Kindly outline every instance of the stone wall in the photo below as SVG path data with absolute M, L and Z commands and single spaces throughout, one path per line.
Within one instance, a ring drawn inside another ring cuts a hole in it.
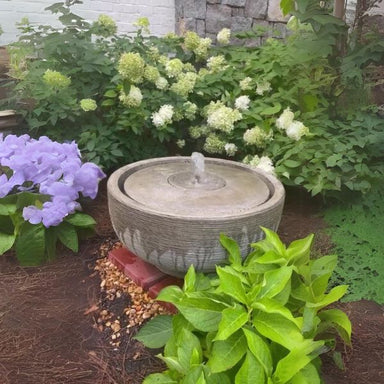
M 73 6 L 73 12 L 90 21 L 96 20 L 100 14 L 107 14 L 113 18 L 117 23 L 119 32 L 123 33 L 132 31 L 132 23 L 140 17 L 148 17 L 151 24 L 151 30 L 154 35 L 160 36 L 175 30 L 175 7 L 174 0 L 83 0 L 83 4 Z M 44 9 L 52 4 L 63 0 L 0 0 L 0 25 L 5 32 L 0 37 L 0 46 L 5 45 L 17 39 L 17 32 L 16 23 L 20 21 L 23 17 L 27 17 L 31 23 L 57 26 L 60 25 L 56 20 L 56 16 L 45 10 Z
M 235 32 L 248 30 L 255 26 L 270 27 L 274 30 L 280 31 L 283 38 L 286 33 L 285 24 L 287 20 L 282 14 L 279 5 L 281 0 L 175 0 L 176 16 L 176 31 L 181 32 L 186 29 L 195 31 L 201 36 L 205 36 L 215 38 L 216 34 L 223 28 L 229 28 Z

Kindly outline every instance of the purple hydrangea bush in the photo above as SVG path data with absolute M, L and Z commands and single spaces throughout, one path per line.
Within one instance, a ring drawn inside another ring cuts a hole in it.
M 78 199 L 82 196 L 94 199 L 97 194 L 99 181 L 106 176 L 99 167 L 92 163 L 82 163 L 80 153 L 76 143 L 58 143 L 44 136 L 34 140 L 27 135 L 18 136 L 10 135 L 4 137 L 0 134 L 0 254 L 11 248 L 15 242 L 16 250 L 24 248 L 22 244 L 17 244 L 17 238 L 22 237 L 27 232 L 36 237 L 36 233 L 47 242 L 51 244 L 59 239 L 71 249 L 76 249 L 74 237 L 74 227 L 91 227 L 94 223 L 93 219 L 86 215 L 77 213 L 81 208 Z M 44 252 L 48 251 L 48 246 L 44 246 Z M 41 243 L 38 249 L 42 250 Z M 4 216 L 9 217 L 8 222 Z

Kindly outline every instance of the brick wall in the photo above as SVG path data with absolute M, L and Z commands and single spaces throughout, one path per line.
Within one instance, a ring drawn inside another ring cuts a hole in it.
M 99 15 L 103 13 L 112 16 L 117 23 L 120 32 L 128 32 L 132 31 L 131 25 L 137 18 L 146 16 L 150 20 L 151 30 L 154 35 L 161 35 L 175 30 L 175 9 L 174 0 L 83 0 L 83 4 L 80 4 L 73 7 L 73 12 L 83 17 L 88 20 L 96 20 Z M 24 17 L 28 17 L 30 22 L 49 25 L 59 25 L 55 21 L 55 17 L 50 12 L 44 11 L 45 8 L 61 0 L 0 0 L 0 25 L 5 32 L 0 37 L 0 46 L 16 40 L 17 29 L 15 23 L 19 21 Z

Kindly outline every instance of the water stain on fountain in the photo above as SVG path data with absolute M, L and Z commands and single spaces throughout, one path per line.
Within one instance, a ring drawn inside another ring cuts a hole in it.
M 194 153 L 191 158 L 185 157 L 175 157 L 152 159 L 131 164 L 123 167 L 113 173 L 108 182 L 109 207 L 112 223 L 119 238 L 127 248 L 141 258 L 153 264 L 165 272 L 177 276 L 182 276 L 191 264 L 195 264 L 196 269 L 205 272 L 214 271 L 216 264 L 221 264 L 226 260 L 226 255 L 219 242 L 220 233 L 225 233 L 239 242 L 243 257 L 249 252 L 249 243 L 259 240 L 263 236 L 260 225 L 276 230 L 279 223 L 284 201 L 284 187 L 275 177 L 236 162 L 219 159 L 205 158 L 199 153 Z

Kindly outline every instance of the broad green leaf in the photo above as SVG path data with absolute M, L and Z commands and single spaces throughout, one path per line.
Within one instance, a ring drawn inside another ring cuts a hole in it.
M 295 9 L 295 1 L 293 0 L 281 0 L 280 5 L 280 7 L 284 16 L 285 16 L 289 13 Z
M 261 227 L 265 234 L 265 240 L 272 245 L 275 250 L 280 256 L 285 257 L 286 257 L 286 249 L 284 245 L 281 241 L 278 235 L 273 231 L 267 228 L 263 227 Z
M 328 294 L 324 295 L 323 299 L 317 302 L 313 303 L 307 303 L 307 306 L 311 308 L 311 307 L 319 309 L 323 308 L 334 302 L 338 301 L 341 297 L 343 297 L 347 290 L 348 286 L 346 285 L 339 285 L 341 286 L 334 287 Z
M 9 215 L 15 213 L 17 208 L 16 205 L 17 204 L 1 204 L 0 202 L 0 215 Z
M 105 92 L 104 95 L 105 97 L 109 98 L 113 98 L 117 97 L 117 92 L 114 90 L 109 90 Z
M 261 290 L 259 296 L 261 298 L 265 297 L 272 298 L 278 294 L 283 290 L 287 283 L 290 279 L 292 274 L 292 267 L 284 266 L 274 270 L 268 271 L 264 274 L 264 279 Z
M 35 193 L 27 192 L 23 192 L 18 194 L 17 195 L 17 201 L 16 203 L 17 209 L 21 209 L 27 206 L 33 205 L 37 205 L 38 203 L 42 203 L 50 200 L 52 198 L 48 195 L 44 195 Z
M 278 362 L 275 371 L 273 375 L 273 382 L 276 384 L 285 384 L 290 380 L 301 370 L 310 363 L 310 362 L 319 355 L 314 351 L 316 350 L 320 351 L 321 346 L 325 343 L 321 342 L 322 341 L 314 342 L 307 340 L 307 342 L 300 347 L 294 349 L 290 351 L 290 353 Z
M 317 277 L 321 276 L 326 275 L 333 272 L 336 266 L 337 262 L 337 256 L 335 255 L 327 255 L 314 260 L 311 264 L 311 269 L 310 267 L 311 274 L 311 278 L 312 280 Z
M 309 261 L 310 252 L 313 241 L 314 235 L 312 234 L 303 239 L 297 240 L 292 242 L 287 249 L 286 253 L 289 261 L 293 261 L 294 264 L 303 264 Z
M 289 350 L 293 350 L 303 342 L 303 337 L 298 327 L 295 322 L 287 319 L 279 314 L 259 312 L 254 317 L 253 322 L 256 329 L 261 335 L 283 346 Z
M 221 291 L 232 297 L 245 305 L 247 302 L 247 298 L 245 289 L 242 282 L 240 278 L 226 271 L 224 268 L 217 266 L 216 271 L 220 279 L 220 283 L 219 287 Z
M 233 367 L 243 357 L 247 350 L 247 345 L 245 337 L 242 331 L 239 331 L 234 334 L 230 336 L 227 340 L 221 341 L 215 341 L 212 348 L 211 355 L 208 361 L 208 365 L 213 373 L 217 373 L 225 371 Z
M 63 222 L 59 224 L 56 228 L 58 238 L 61 242 L 61 243 L 74 252 L 78 252 L 78 236 L 76 230 L 74 226 L 64 221 Z
M 96 221 L 90 216 L 86 214 L 77 212 L 77 213 L 71 215 L 66 218 L 65 221 L 77 227 L 90 227 L 92 228 L 96 223 Z
M 204 376 L 204 373 L 202 372 L 199 378 L 196 383 L 197 384 L 205 384 L 207 383 Z
M 177 342 L 178 347 L 177 350 L 177 354 L 179 362 L 186 372 L 190 369 L 191 366 L 202 363 L 202 349 L 198 337 L 188 330 L 183 330 L 181 338 Z
M 332 274 L 330 273 L 317 277 L 315 280 L 314 279 L 310 285 L 310 289 L 313 293 L 314 301 L 317 301 L 318 297 L 323 297 L 324 294 L 327 289 L 329 280 Z
M 4 253 L 10 249 L 11 249 L 15 242 L 16 238 L 16 236 L 12 234 L 8 234 L 0 232 L 0 255 L 4 254 Z
M 173 334 L 175 337 L 176 342 L 179 344 L 182 339 L 183 331 L 186 330 L 192 331 L 196 329 L 195 328 L 184 316 L 180 314 L 175 314 L 177 315 L 172 316 L 172 324 Z
M 48 260 L 52 260 L 55 258 L 56 254 L 57 238 L 56 227 L 50 227 L 46 229 L 45 234 L 45 241 L 47 258 Z
M 273 363 L 271 353 L 268 344 L 258 335 L 254 332 L 243 327 L 243 331 L 246 337 L 248 347 L 251 352 L 261 366 L 268 378 L 271 374 L 273 369 Z
M 207 384 L 232 384 L 232 383 L 227 374 L 223 372 L 219 373 L 212 373 L 210 369 L 207 365 L 204 365 L 203 368 L 205 377 Z
M 148 376 L 144 379 L 143 384 L 178 384 L 178 381 L 174 380 L 171 378 L 165 373 L 156 373 Z
M 313 308 L 309 308 L 306 306 L 304 307 L 303 316 L 303 323 L 301 329 L 302 332 L 305 337 L 310 337 L 314 336 L 312 334 L 317 327 L 320 321 L 320 320 L 316 315 L 317 311 Z
M 270 250 L 265 253 L 261 256 L 255 259 L 256 262 L 260 264 L 275 264 L 284 265 L 288 262 L 285 258 L 278 254 L 274 250 Z
M 190 292 L 194 291 L 195 287 L 196 277 L 196 273 L 193 265 L 191 265 L 188 270 L 184 278 L 184 283 L 183 290 L 186 292 Z
M 175 304 L 183 297 L 183 292 L 181 288 L 177 286 L 169 286 L 162 289 L 156 299 L 159 301 L 169 302 Z
M 277 103 L 273 105 L 273 106 L 265 108 L 260 112 L 260 115 L 269 116 L 269 115 L 273 115 L 279 112 L 281 109 L 282 108 L 280 103 Z
M 146 347 L 153 348 L 160 348 L 164 346 L 172 334 L 172 316 L 168 315 L 161 315 L 153 318 L 149 321 L 142 327 L 134 338 L 139 341 L 143 343 Z
M 178 360 L 177 357 L 173 357 L 169 356 L 166 357 L 160 354 L 159 355 L 155 355 L 164 362 L 170 370 L 173 370 L 178 372 L 182 374 L 184 374 L 186 373 L 184 369 Z
M 322 324 L 322 330 L 328 327 L 335 327 L 338 331 L 345 343 L 350 344 L 351 342 L 351 336 L 352 328 L 351 323 L 347 315 L 342 311 L 338 309 L 331 309 L 320 312 L 318 315 L 321 321 L 326 324 Z
M 284 166 L 285 166 L 289 168 L 295 168 L 301 166 L 302 164 L 301 162 L 289 159 L 287 159 L 283 161 Z
M 242 259 L 240 249 L 236 241 L 229 237 L 221 233 L 220 236 L 220 242 L 223 247 L 227 250 L 229 257 L 229 261 L 231 265 L 237 266 L 241 265 L 242 261 Z
M 2 233 L 6 234 L 11 235 L 15 234 L 15 226 L 13 220 L 18 220 L 15 218 L 19 215 L 14 215 L 12 220 L 10 216 L 6 216 L 0 215 L 0 228 Z M 25 221 L 22 219 L 21 223 L 23 223 Z
M 235 307 L 227 308 L 223 310 L 222 314 L 222 318 L 219 324 L 218 331 L 217 335 L 214 340 L 225 340 L 243 326 L 248 320 L 249 316 L 247 312 L 242 305 L 236 305 Z
M 16 239 L 15 244 L 16 256 L 22 266 L 35 266 L 40 265 L 44 261 L 45 255 L 45 229 L 43 225 L 39 224 L 33 225 L 27 222 L 24 222 L 20 229 L 19 235 Z
M 227 307 L 225 304 L 217 302 L 201 295 L 200 297 L 196 295 L 193 297 L 184 297 L 175 304 L 177 308 L 182 314 L 195 328 L 205 332 L 216 331 L 221 320 L 222 312 Z
M 235 377 L 235 384 L 254 384 L 258 383 L 263 384 L 265 381 L 265 376 L 263 368 L 257 360 L 250 351 L 248 351 L 245 358 L 243 363 L 237 373 Z
M 294 376 L 290 382 L 290 384 L 321 384 L 321 379 L 318 371 L 313 363 L 309 363 Z
M 180 383 L 183 384 L 196 384 L 203 373 L 203 377 L 204 376 L 203 372 L 203 368 L 200 364 L 200 366 L 192 367 L 191 368 L 187 373 L 183 379 Z
M 258 300 L 252 304 L 252 307 L 266 313 L 273 314 L 277 314 L 282 316 L 288 320 L 294 323 L 298 326 L 298 322 L 296 318 L 292 315 L 291 311 L 285 306 L 281 304 L 281 303 L 274 299 L 267 298 L 263 298 Z

